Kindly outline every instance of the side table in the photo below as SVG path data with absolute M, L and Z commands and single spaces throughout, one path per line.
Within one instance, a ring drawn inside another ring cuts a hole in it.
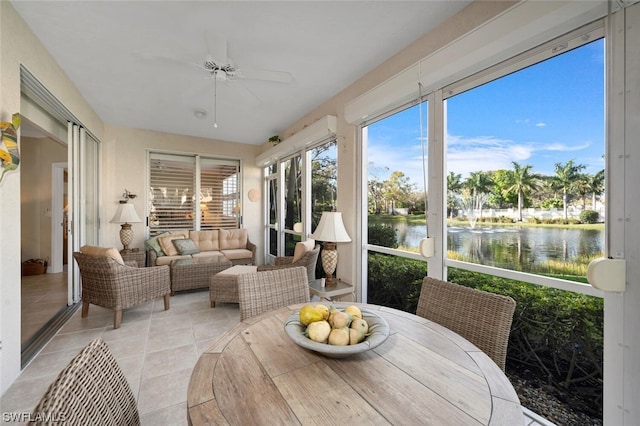
M 146 266 L 146 255 L 145 251 L 137 248 L 126 251 L 122 250 L 120 253 L 122 258 L 124 262 L 131 261 L 135 261 L 140 268 Z
M 322 286 L 322 279 L 317 279 L 309 282 L 309 287 L 310 293 L 324 299 L 331 301 L 337 296 L 340 296 L 354 293 L 354 286 L 343 281 L 340 279 L 335 287 L 330 287 Z

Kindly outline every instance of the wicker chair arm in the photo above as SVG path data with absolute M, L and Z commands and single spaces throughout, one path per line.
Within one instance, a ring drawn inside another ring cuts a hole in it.
M 293 257 L 291 256 L 281 256 L 275 258 L 275 265 L 280 266 L 292 266 L 293 264 Z M 301 259 L 296 263 L 299 263 Z M 299 265 L 302 266 L 306 266 L 304 265 Z
M 248 240 L 247 239 L 247 244 L 246 249 L 251 251 L 252 253 L 252 257 L 251 264 L 255 265 L 255 261 L 256 251 L 257 248 L 256 245 Z
M 149 267 L 150 266 L 156 266 L 157 264 L 157 260 L 158 256 L 156 251 L 152 248 L 148 248 Z

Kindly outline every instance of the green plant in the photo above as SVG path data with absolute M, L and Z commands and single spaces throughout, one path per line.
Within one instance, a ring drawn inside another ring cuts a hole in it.
M 597 223 L 599 219 L 599 213 L 593 210 L 585 210 L 580 213 L 579 218 L 582 223 L 588 223 L 590 224 Z
M 278 135 L 274 135 L 267 140 L 275 145 L 281 142 L 281 141 L 280 137 Z
M 368 240 L 369 244 L 392 248 L 396 248 L 398 247 L 396 235 L 396 230 L 390 227 L 385 225 L 373 224 L 368 227 Z

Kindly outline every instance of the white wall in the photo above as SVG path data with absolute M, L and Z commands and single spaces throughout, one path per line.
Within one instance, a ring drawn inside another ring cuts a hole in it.
M 248 229 L 250 240 L 258 245 L 257 262 L 262 260 L 262 241 L 263 237 L 261 201 L 250 202 L 247 195 L 250 188 L 261 188 L 261 170 L 254 164 L 259 147 L 221 141 L 107 125 L 103 142 L 103 211 L 103 245 L 121 248 L 119 237 L 120 224 L 108 223 L 114 213 L 125 188 L 138 196 L 133 201 L 136 210 L 142 221 L 146 211 L 147 195 L 145 191 L 148 179 L 147 158 L 147 150 L 204 154 L 213 155 L 217 157 L 241 160 L 242 168 L 242 192 L 241 205 L 243 216 L 243 227 Z M 134 239 L 132 246 L 142 248 L 146 230 L 145 223 L 132 224 Z

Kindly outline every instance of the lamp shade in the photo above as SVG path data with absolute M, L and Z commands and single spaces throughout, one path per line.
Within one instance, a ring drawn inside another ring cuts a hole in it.
M 323 212 L 319 223 L 314 233 L 310 237 L 316 240 L 328 242 L 350 242 L 351 240 L 344 226 L 341 212 Z
M 137 223 L 141 222 L 141 221 L 136 212 L 133 204 L 120 203 L 116 212 L 110 222 L 113 223 Z

